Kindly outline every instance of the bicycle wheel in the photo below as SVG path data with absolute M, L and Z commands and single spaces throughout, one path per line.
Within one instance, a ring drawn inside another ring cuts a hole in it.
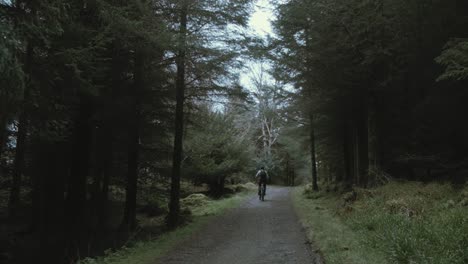
M 266 190 L 266 186 L 264 184 L 261 189 L 262 189 L 261 192 L 261 200 L 264 201 L 264 198 Z

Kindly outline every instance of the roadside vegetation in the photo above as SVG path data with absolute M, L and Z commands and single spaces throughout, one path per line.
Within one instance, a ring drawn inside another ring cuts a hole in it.
M 313 245 L 323 257 L 326 263 L 419 263 L 456 264 L 468 263 L 468 186 L 456 188 L 449 184 L 412 182 L 404 181 L 392 181 L 381 187 L 370 189 L 355 188 L 350 192 L 343 193 L 322 191 L 313 193 L 310 186 L 297 188 L 293 195 L 296 208 L 303 224 L 307 230 L 307 234 Z

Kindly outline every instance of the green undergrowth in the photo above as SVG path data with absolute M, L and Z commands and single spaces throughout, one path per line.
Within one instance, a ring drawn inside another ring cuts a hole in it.
M 252 191 L 246 190 L 229 197 L 217 200 L 210 199 L 202 194 L 194 194 L 181 200 L 182 210 L 191 210 L 191 219 L 189 223 L 176 229 L 176 230 L 164 233 L 154 239 L 136 242 L 130 247 L 123 247 L 118 250 L 108 250 L 104 256 L 97 258 L 89 258 L 78 262 L 81 264 L 146 264 L 153 263 L 179 243 L 190 236 L 193 232 L 197 231 L 216 216 L 221 214 L 231 208 L 235 208 L 250 195 Z M 163 222 L 162 219 L 158 219 L 159 222 Z
M 306 187 L 297 188 L 293 195 L 297 211 L 315 246 L 321 251 L 326 263 L 405 263 L 454 264 L 468 263 L 468 188 L 455 188 L 448 184 L 408 182 L 397 182 L 393 181 L 384 186 L 372 189 L 355 189 L 351 192 L 343 194 L 320 192 L 312 192 Z

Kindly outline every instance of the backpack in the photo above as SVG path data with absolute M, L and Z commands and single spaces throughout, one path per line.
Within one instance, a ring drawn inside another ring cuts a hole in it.
M 259 176 L 261 181 L 266 181 L 267 179 L 267 174 L 265 170 L 260 170 L 260 174 Z

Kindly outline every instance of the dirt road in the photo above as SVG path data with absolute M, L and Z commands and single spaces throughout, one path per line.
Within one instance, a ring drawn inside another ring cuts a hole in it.
M 173 264 L 177 263 L 204 264 L 269 264 L 276 263 L 280 264 L 293 263 L 317 263 L 299 223 L 293 210 L 290 199 L 290 188 L 271 187 L 267 191 L 267 195 L 264 202 L 259 201 L 257 195 L 251 198 L 239 207 L 215 219 L 182 243 L 175 249 L 155 263 Z

